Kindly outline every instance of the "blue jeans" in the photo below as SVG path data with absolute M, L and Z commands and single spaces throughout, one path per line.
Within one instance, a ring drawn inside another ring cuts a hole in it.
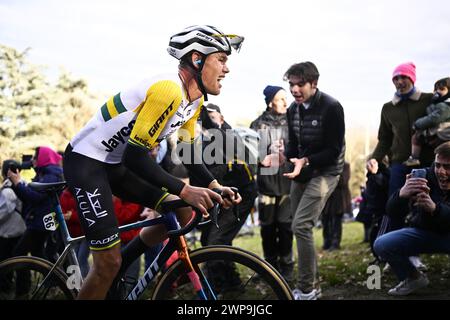
M 383 235 L 376 240 L 374 244 L 374 250 L 384 261 L 388 262 L 394 272 L 400 281 L 402 281 L 410 276 L 416 270 L 408 258 L 411 256 L 416 256 L 423 253 L 429 254 L 436 253 L 443 253 L 450 254 L 450 232 L 445 234 L 441 234 L 426 230 L 415 228 L 404 228 L 399 230 L 393 231 Z

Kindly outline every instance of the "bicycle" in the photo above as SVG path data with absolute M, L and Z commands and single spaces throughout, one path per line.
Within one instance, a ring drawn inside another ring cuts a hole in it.
M 156 280 L 151 296 L 153 300 L 167 299 L 200 300 L 279 300 L 293 300 L 293 295 L 289 286 L 276 269 L 255 254 L 239 248 L 221 245 L 204 247 L 190 251 L 184 236 L 202 222 L 202 214 L 194 208 L 195 215 L 186 226 L 180 228 L 174 211 L 179 208 L 189 206 L 182 199 L 162 203 L 161 216 L 155 219 L 140 221 L 119 227 L 120 232 L 163 223 L 168 231 L 168 241 L 133 288 L 121 298 L 128 300 L 138 300 L 152 281 Z M 29 293 L 21 299 L 75 299 L 81 283 L 75 286 L 73 280 L 82 275 L 74 273 L 70 276 L 60 268 L 68 261 L 71 266 L 78 267 L 78 262 L 72 246 L 83 240 L 85 236 L 71 238 L 59 202 L 58 193 L 66 187 L 65 181 L 55 183 L 30 183 L 29 186 L 35 190 L 51 194 L 55 200 L 55 212 L 44 216 L 44 222 L 49 230 L 55 231 L 59 227 L 65 247 L 59 258 L 54 264 L 46 260 L 31 256 L 21 256 L 8 259 L 0 263 L 0 279 L 9 286 L 9 291 L 0 293 L 0 300 L 15 298 L 14 291 L 20 283 L 20 274 L 30 273 Z M 211 218 L 217 225 L 217 214 L 220 208 L 217 202 L 210 214 Z M 178 259 L 168 267 L 164 266 L 174 252 L 178 252 Z M 224 266 L 228 266 L 226 270 L 232 270 L 231 274 L 223 274 Z

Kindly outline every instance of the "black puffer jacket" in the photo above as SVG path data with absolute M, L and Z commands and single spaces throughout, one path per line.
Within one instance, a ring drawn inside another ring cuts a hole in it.
M 315 94 L 308 109 L 305 109 L 303 105 L 297 105 L 294 101 L 289 108 L 287 114 L 289 129 L 289 142 L 286 151 L 287 158 L 297 158 L 308 157 L 310 165 L 314 171 L 314 176 L 323 175 L 338 175 L 342 173 L 344 165 L 345 145 L 345 126 L 343 109 L 339 102 L 330 96 L 318 90 Z
M 258 132 L 261 141 L 267 148 L 265 154 L 269 154 L 270 147 L 275 140 L 282 139 L 286 147 L 289 138 L 288 131 L 288 123 L 286 114 L 277 114 L 269 109 L 251 123 L 250 128 Z M 283 176 L 283 173 L 290 172 L 290 167 L 286 164 L 279 169 L 276 174 L 261 174 L 260 168 L 258 168 L 257 182 L 258 186 L 258 191 L 262 194 L 270 196 L 280 196 L 289 194 L 290 190 L 290 185 L 291 183 L 289 179 Z

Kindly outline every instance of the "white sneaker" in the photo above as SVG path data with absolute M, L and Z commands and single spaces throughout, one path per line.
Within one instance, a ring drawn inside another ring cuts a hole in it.
M 414 266 L 417 270 L 422 271 L 426 271 L 427 269 L 426 265 L 422 263 L 419 257 L 417 256 L 410 256 L 409 259 L 410 261 Z
M 304 293 L 300 290 L 298 289 L 294 289 L 293 291 L 294 299 L 297 300 L 316 300 L 321 297 L 321 290 L 319 289 L 314 289 L 310 292 L 308 293 Z
M 316 297 L 317 299 L 321 299 L 322 298 L 322 294 L 321 287 L 319 287 L 315 289 L 316 291 Z
M 388 291 L 388 294 L 394 296 L 405 296 L 421 288 L 426 287 L 429 283 L 429 281 L 427 277 L 422 273 L 420 273 L 420 277 L 417 279 L 412 279 L 408 278 L 400 282 L 397 286 L 393 288 Z

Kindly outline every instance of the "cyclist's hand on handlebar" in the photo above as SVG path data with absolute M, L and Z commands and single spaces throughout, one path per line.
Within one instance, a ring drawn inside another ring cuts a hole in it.
M 232 188 L 224 186 L 220 186 L 222 187 L 218 188 L 221 192 L 223 201 L 224 201 L 223 207 L 227 209 L 231 207 L 240 203 L 242 199 L 239 193 L 232 190 Z
M 187 203 L 199 209 L 203 216 L 206 218 L 209 216 L 208 209 L 212 208 L 214 204 L 213 200 L 223 205 L 223 201 L 221 196 L 215 192 L 211 190 L 206 188 L 194 187 L 186 184 L 182 190 L 179 196 Z

